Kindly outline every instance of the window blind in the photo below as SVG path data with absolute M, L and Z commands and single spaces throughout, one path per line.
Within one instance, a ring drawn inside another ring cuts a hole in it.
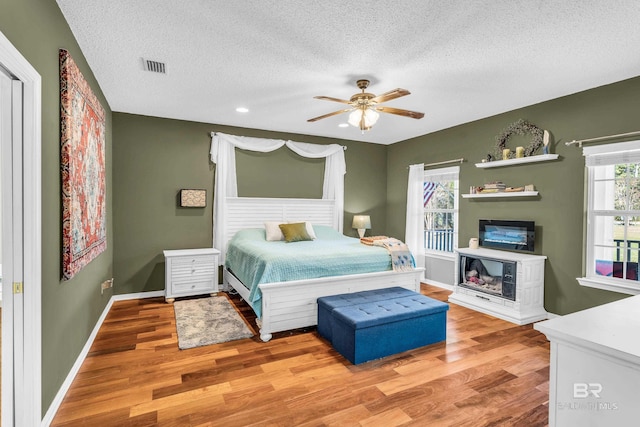
M 585 166 L 601 166 L 617 164 L 632 163 L 640 163 L 640 141 L 630 141 L 621 143 L 605 144 L 589 147 L 583 147 L 583 154 L 585 157 Z
M 447 181 L 458 180 L 460 166 L 455 166 L 453 167 L 443 168 L 431 170 L 424 170 L 424 181 Z

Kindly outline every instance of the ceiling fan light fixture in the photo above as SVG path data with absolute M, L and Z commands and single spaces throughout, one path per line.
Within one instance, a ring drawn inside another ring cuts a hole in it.
M 325 96 L 316 96 L 313 98 L 347 104 L 350 108 L 345 108 L 315 117 L 307 120 L 307 122 L 313 122 L 345 113 L 349 113 L 348 124 L 358 128 L 363 132 L 370 130 L 372 126 L 376 123 L 379 117 L 379 113 L 385 113 L 418 119 L 423 117 L 424 113 L 391 107 L 382 106 L 381 104 L 385 102 L 411 94 L 408 90 L 400 88 L 395 89 L 376 96 L 375 94 L 364 92 L 369 84 L 368 80 L 361 79 L 357 81 L 357 86 L 363 92 L 354 94 L 349 100 Z
M 379 113 L 371 108 L 358 108 L 351 112 L 349 115 L 348 123 L 353 126 L 359 128 L 364 131 L 370 129 L 377 121 L 379 117 Z M 361 119 L 364 114 L 364 120 Z

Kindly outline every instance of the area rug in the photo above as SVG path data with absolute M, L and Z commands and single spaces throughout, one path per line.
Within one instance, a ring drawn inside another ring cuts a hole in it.
M 225 296 L 213 297 L 184 300 L 174 302 L 178 340 L 180 350 L 252 337 L 254 334 Z

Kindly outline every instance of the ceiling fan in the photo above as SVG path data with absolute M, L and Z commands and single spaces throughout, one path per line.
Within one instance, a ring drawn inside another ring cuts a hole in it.
M 418 119 L 424 117 L 423 113 L 379 105 L 380 104 L 410 94 L 409 90 L 398 88 L 377 96 L 373 94 L 365 92 L 371 81 L 365 79 L 361 79 L 356 82 L 358 87 L 363 92 L 354 94 L 349 100 L 345 100 L 332 97 L 322 96 L 316 96 L 313 98 L 337 102 L 350 105 L 350 107 L 310 119 L 307 122 L 313 122 L 336 115 L 348 112 L 351 112 L 348 122 L 352 125 L 360 128 L 363 132 L 370 129 L 376 122 L 379 116 L 378 112 L 387 113 Z

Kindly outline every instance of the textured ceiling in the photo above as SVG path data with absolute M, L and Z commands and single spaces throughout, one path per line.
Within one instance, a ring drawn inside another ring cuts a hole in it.
M 316 2 L 293 0 L 259 0 L 251 1 L 205 0 L 180 1 L 160 0 L 57 0 L 113 111 L 218 124 L 389 144 L 579 91 L 640 75 L 640 3 L 636 0 L 588 0 L 416 1 L 388 0 L 365 1 L 335 0 Z M 387 106 L 425 112 L 422 120 L 383 114 L 371 131 L 363 133 L 355 127 L 341 128 L 337 124 L 346 122 L 347 113 L 308 124 L 307 119 L 344 108 L 343 104 L 313 99 L 316 94 L 346 99 L 358 91 L 354 82 L 361 77 L 372 80 L 368 92 L 379 94 L 398 87 L 410 90 L 411 95 L 388 102 Z M 144 72 L 142 58 L 166 62 L 166 75 Z M 234 110 L 241 105 L 251 110 L 242 114 Z

